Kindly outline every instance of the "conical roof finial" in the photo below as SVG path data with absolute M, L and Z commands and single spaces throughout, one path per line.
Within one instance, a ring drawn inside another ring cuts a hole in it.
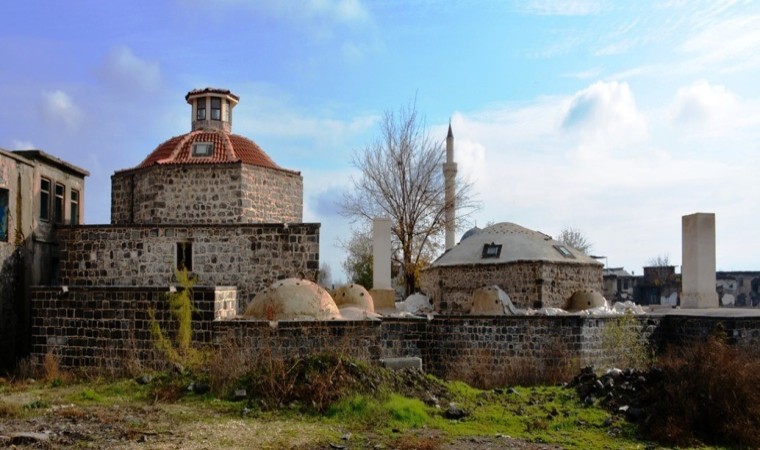
M 451 119 L 449 119 L 449 124 L 447 138 L 453 138 L 453 134 L 451 126 Z

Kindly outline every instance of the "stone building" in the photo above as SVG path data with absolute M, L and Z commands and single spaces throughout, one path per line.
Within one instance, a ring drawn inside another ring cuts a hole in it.
M 253 140 L 231 133 L 232 111 L 240 99 L 228 90 L 208 88 L 189 92 L 184 99 L 191 105 L 191 132 L 164 141 L 136 167 L 116 172 L 112 177 L 111 223 L 115 225 L 148 224 L 286 223 L 302 221 L 303 185 L 300 173 L 281 168 Z
M 564 307 L 568 299 L 577 291 L 590 289 L 602 292 L 602 264 L 579 251 L 563 244 L 544 234 L 507 222 L 492 225 L 483 229 L 474 229 L 467 232 L 459 243 L 436 260 L 421 273 L 421 288 L 432 300 L 436 311 L 444 313 L 465 313 L 470 310 L 473 292 L 480 287 L 497 285 L 508 294 L 513 303 L 520 307 Z
M 136 167 L 118 171 L 112 177 L 111 225 L 103 225 L 63 227 L 59 232 L 62 241 L 61 262 L 61 283 L 74 286 L 167 286 L 174 281 L 174 268 L 185 267 L 195 275 L 200 286 L 236 286 L 240 309 L 244 308 L 257 292 L 279 279 L 293 277 L 315 279 L 319 264 L 319 224 L 302 224 L 303 185 L 300 173 L 280 167 L 252 140 L 232 133 L 233 109 L 240 99 L 228 90 L 206 88 L 189 92 L 184 98 L 191 107 L 191 132 L 171 138 L 160 144 Z
M 56 231 L 61 225 L 82 223 L 83 215 L 84 193 L 84 179 L 90 173 L 40 150 L 25 150 L 7 151 L 0 148 L 0 369 L 7 368 L 29 347 L 25 339 L 28 335 L 30 312 L 29 287 L 33 285 L 48 285 L 57 283 L 58 275 L 59 245 Z

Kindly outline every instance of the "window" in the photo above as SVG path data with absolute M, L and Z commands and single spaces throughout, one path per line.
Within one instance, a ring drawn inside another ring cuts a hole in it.
M 214 120 L 221 120 L 221 98 L 216 97 L 212 97 L 211 100 L 211 119 Z
M 206 118 L 206 98 L 199 98 L 196 102 L 196 120 L 205 120 Z
M 185 269 L 188 271 L 192 271 L 192 242 L 178 242 L 176 245 L 176 267 L 181 270 Z
M 563 257 L 568 258 L 574 259 L 575 257 L 565 246 L 559 245 L 555 245 L 553 246 Z
M 79 192 L 76 190 L 71 190 L 70 197 L 70 225 L 79 225 Z
M 502 244 L 497 244 L 493 243 L 488 244 L 484 244 L 482 254 L 482 258 L 499 258 L 502 247 Z
M 212 143 L 194 143 L 192 149 L 192 157 L 207 157 L 212 155 L 214 147 Z
M 61 184 L 56 183 L 55 186 L 54 214 L 54 221 L 59 224 L 63 223 L 64 213 L 64 199 L 65 187 Z
M 8 223 L 9 201 L 9 191 L 6 189 L 0 189 L 0 241 L 4 242 L 8 242 Z
M 40 189 L 40 219 L 47 222 L 50 218 L 50 194 L 51 184 L 50 180 L 45 178 L 41 178 Z

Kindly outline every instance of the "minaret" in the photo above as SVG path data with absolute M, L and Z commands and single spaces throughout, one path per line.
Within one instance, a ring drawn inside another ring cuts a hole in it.
M 454 139 L 450 122 L 446 142 L 446 161 L 443 165 L 443 170 L 445 186 L 445 213 L 444 217 L 445 221 L 445 250 L 453 248 L 455 244 L 455 222 L 456 200 L 456 181 L 457 165 L 454 161 Z

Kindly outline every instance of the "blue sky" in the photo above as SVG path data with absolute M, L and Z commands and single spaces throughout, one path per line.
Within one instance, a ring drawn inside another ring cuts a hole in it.
M 401 107 L 414 98 L 432 133 L 442 139 L 451 118 L 460 172 L 472 181 L 483 207 L 472 218 L 478 225 L 508 220 L 555 236 L 565 225 L 580 229 L 593 243 L 592 253 L 605 255 L 610 266 L 623 266 L 638 274 L 650 258 L 667 253 L 674 264 L 681 264 L 680 216 L 698 211 L 717 213 L 717 266 L 724 270 L 760 270 L 760 245 L 756 233 L 760 219 L 760 7 L 759 3 L 724 1 L 615 2 L 611 1 L 373 1 L 348 0 L 188 1 L 51 1 L 13 2 L 3 7 L 4 25 L 0 35 L 0 95 L 6 107 L 0 110 L 0 147 L 8 149 L 39 148 L 90 170 L 85 201 L 86 223 L 109 222 L 110 176 L 116 170 L 135 166 L 163 140 L 189 131 L 189 107 L 182 98 L 190 89 L 209 86 L 228 88 L 241 97 L 232 131 L 254 139 L 279 165 L 301 171 L 304 177 L 305 221 L 322 222 L 321 255 L 340 279 L 343 255 L 335 240 L 348 234 L 351 225 L 338 215 L 334 204 L 356 173 L 350 162 L 352 154 L 374 138 L 382 111 Z

